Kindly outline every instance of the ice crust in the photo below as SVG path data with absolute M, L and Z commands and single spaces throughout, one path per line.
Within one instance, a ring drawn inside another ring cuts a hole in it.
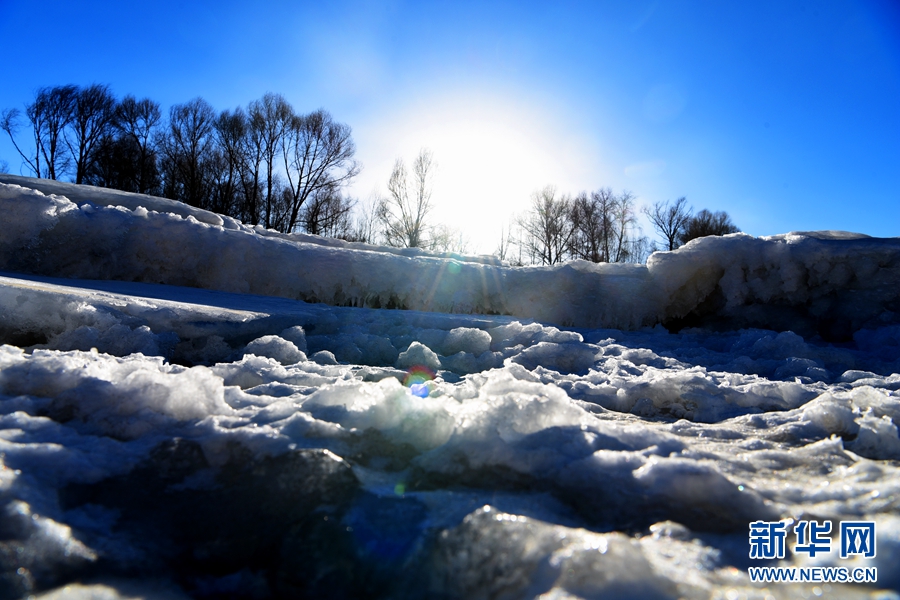
M 490 263 L 323 245 L 254 230 L 215 215 L 158 202 L 143 210 L 142 197 L 105 191 L 101 201 L 67 199 L 0 184 L 8 226 L 0 232 L 4 268 L 32 271 L 0 273 L 0 432 L 0 597 L 56 597 L 727 598 L 795 598 L 816 596 L 814 585 L 753 585 L 746 568 L 766 563 L 748 559 L 748 523 L 784 519 L 875 520 L 879 529 L 876 559 L 843 561 L 834 553 L 812 559 L 790 554 L 779 565 L 878 566 L 877 587 L 831 584 L 817 591 L 835 597 L 898 597 L 900 548 L 900 329 L 891 313 L 895 241 L 832 233 L 792 234 L 762 241 L 740 235 L 654 256 L 648 268 L 576 264 L 554 269 L 514 269 Z M 500 281 L 495 297 L 434 282 L 451 259 L 474 281 Z M 393 296 L 398 306 L 478 313 L 490 297 L 495 315 L 375 309 Z M 338 287 L 351 308 L 308 303 L 293 298 L 333 300 Z M 809 333 L 844 328 L 840 343 Z M 598 300 L 646 294 L 613 307 Z M 53 184 L 44 190 L 71 193 L 72 186 Z M 277 263 L 285 273 L 263 275 Z

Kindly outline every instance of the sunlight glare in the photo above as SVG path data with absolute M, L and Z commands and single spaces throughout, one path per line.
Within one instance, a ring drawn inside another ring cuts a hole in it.
M 532 192 L 549 184 L 556 185 L 560 191 L 580 190 L 591 185 L 593 161 L 589 145 L 573 132 L 578 126 L 553 121 L 545 116 L 546 111 L 496 97 L 477 96 L 464 98 L 444 98 L 439 102 L 420 102 L 418 110 L 405 112 L 392 123 L 399 129 L 389 133 L 395 153 L 388 163 L 383 156 L 377 168 L 379 177 L 386 182 L 395 159 L 400 155 L 409 165 L 421 147 L 432 150 L 437 167 L 433 187 L 434 221 L 459 229 L 469 241 L 469 252 L 491 253 L 498 244 L 502 230 L 507 229 L 512 218 L 528 209 Z M 382 147 L 388 150 L 387 140 L 382 140 Z M 385 183 L 376 182 L 383 191 Z

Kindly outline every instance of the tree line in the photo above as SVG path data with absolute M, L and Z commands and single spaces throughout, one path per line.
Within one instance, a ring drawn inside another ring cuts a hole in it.
M 533 264 L 552 265 L 568 260 L 579 259 L 595 262 L 645 262 L 648 256 L 658 249 L 673 250 L 693 239 L 710 235 L 723 235 L 739 231 L 724 211 L 713 212 L 703 209 L 695 214 L 683 196 L 674 202 L 657 203 L 641 209 L 667 245 L 660 247 L 644 235 L 638 225 L 635 196 L 627 190 L 617 194 L 609 187 L 572 196 L 558 193 L 553 185 L 532 193 L 530 210 L 512 219 L 493 254 L 515 265 Z M 387 186 L 388 195 L 378 197 L 367 219 L 378 240 L 391 246 L 416 247 L 440 251 L 465 252 L 465 244 L 459 232 L 430 222 L 431 204 L 431 188 L 435 166 L 434 157 L 428 149 L 422 149 L 413 161 L 411 171 L 402 159 L 396 160 Z
M 342 191 L 360 171 L 349 126 L 335 121 L 325 109 L 300 114 L 280 94 L 268 93 L 244 107 L 218 112 L 201 97 L 171 106 L 165 118 L 158 102 L 128 95 L 119 101 L 106 85 L 95 84 L 84 87 L 69 85 L 39 88 L 23 112 L 14 108 L 0 112 L 0 129 L 6 132 L 28 169 L 38 178 L 59 179 L 66 176 L 79 183 L 165 197 L 286 233 L 297 231 L 355 241 L 463 253 L 468 246 L 461 232 L 431 221 L 431 195 L 436 164 L 432 152 L 422 149 L 409 167 L 397 158 L 387 184 L 387 192 L 354 214 L 357 202 Z M 575 258 L 594 262 L 642 262 L 659 247 L 639 229 L 634 195 L 626 191 L 616 194 L 609 187 L 570 196 L 548 186 L 532 194 L 530 209 L 512 220 L 493 254 L 514 264 L 555 264 Z M 738 230 L 726 213 L 702 210 L 695 214 L 683 197 L 673 202 L 657 203 L 641 209 L 664 241 L 663 249 L 672 250 L 696 237 L 727 234 Z
M 504 257 L 519 265 L 527 263 L 550 265 L 573 259 L 579 259 L 595 262 L 643 262 L 651 251 L 650 243 L 637 226 L 634 195 L 626 191 L 616 195 L 610 188 L 603 188 L 589 193 L 583 192 L 573 197 L 558 193 L 554 186 L 547 186 L 532 194 L 530 211 L 514 220 L 501 245 Z
M 159 103 L 148 98 L 138 99 L 130 94 L 118 101 L 106 85 L 82 86 L 68 85 L 40 88 L 24 110 L 8 109 L 0 113 L 0 128 L 8 135 L 28 169 L 38 178 L 59 179 L 69 176 L 76 183 L 165 197 L 283 232 L 302 230 L 315 234 L 353 236 L 351 214 L 354 201 L 342 194 L 343 187 L 360 171 L 349 126 L 335 121 L 327 111 L 320 109 L 307 114 L 299 113 L 279 94 L 269 93 L 245 107 L 218 112 L 202 97 L 171 106 L 165 119 Z
M 685 244 L 694 239 L 711 235 L 720 236 L 738 232 L 739 230 L 725 211 L 711 211 L 707 209 L 702 209 L 694 215 L 692 207 L 687 206 L 686 197 L 681 197 L 671 203 L 667 201 L 663 203 L 657 202 L 650 206 L 644 207 L 643 211 L 666 244 L 662 249 L 671 251 Z
M 577 259 L 593 262 L 619 262 L 642 263 L 656 250 L 672 250 L 694 239 L 711 235 L 725 235 L 739 231 L 726 212 L 703 209 L 695 214 L 683 196 L 674 202 L 655 203 L 641 209 L 666 244 L 661 247 L 644 235 L 638 224 L 634 196 L 629 190 L 617 194 L 609 187 L 590 192 L 583 192 L 573 197 L 558 194 L 555 187 L 549 185 L 533 194 L 530 210 L 515 220 L 501 241 L 496 254 L 516 264 L 531 264 L 550 265 Z

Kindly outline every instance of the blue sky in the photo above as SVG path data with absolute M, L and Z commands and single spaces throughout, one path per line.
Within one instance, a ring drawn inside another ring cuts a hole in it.
M 385 185 L 396 157 L 411 160 L 421 146 L 431 148 L 439 167 L 434 190 L 435 218 L 465 229 L 477 248 L 489 252 L 511 215 L 527 209 L 531 192 L 550 183 L 566 194 L 603 187 L 634 192 L 640 205 L 685 196 L 693 207 L 728 211 L 741 229 L 756 236 L 796 230 L 842 229 L 882 236 L 900 236 L 900 5 L 893 1 L 652 1 L 527 3 L 517 2 L 263 2 L 154 2 L 151 10 L 129 2 L 40 2 L 0 0 L 0 50 L 4 59 L 0 108 L 22 107 L 40 85 L 107 83 L 118 97 L 131 93 L 169 106 L 201 95 L 219 110 L 246 104 L 269 91 L 281 93 L 301 112 L 324 108 L 352 128 L 363 170 L 350 192 L 364 202 Z M 0 155 L 17 174 L 20 161 L 6 138 L 1 140 Z

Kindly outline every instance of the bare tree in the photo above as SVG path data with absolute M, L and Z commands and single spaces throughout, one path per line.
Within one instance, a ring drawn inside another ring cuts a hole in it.
M 612 227 L 608 238 L 609 247 L 608 262 L 626 262 L 632 259 L 630 252 L 633 233 L 636 223 L 636 216 L 634 212 L 634 195 L 628 191 L 623 191 L 620 195 L 616 196 L 612 205 Z
M 261 170 L 266 158 L 265 130 L 257 112 L 256 126 L 253 117 L 239 107 L 232 111 L 222 111 L 216 122 L 216 136 L 226 172 L 222 180 L 222 193 L 232 197 L 233 215 L 246 223 L 257 225 L 262 218 L 263 207 L 261 203 L 263 186 L 261 179 Z M 276 189 L 276 176 L 273 172 L 265 184 L 270 194 Z
M 686 223 L 691 216 L 692 209 L 686 206 L 686 197 L 679 197 L 671 206 L 668 200 L 663 204 L 657 201 L 650 207 L 644 207 L 643 210 L 657 231 L 666 242 L 670 251 L 675 249 L 678 245 L 680 233 Z
M 135 192 L 134 181 L 137 177 L 136 169 L 140 162 L 139 151 L 133 140 L 124 136 L 116 136 L 107 134 L 100 139 L 92 150 L 90 159 L 87 163 L 82 182 L 89 185 Z
M 686 221 L 679 234 L 679 240 L 681 244 L 686 244 L 687 242 L 700 237 L 711 236 L 719 236 L 738 232 L 739 230 L 734 224 L 726 212 L 722 211 L 712 212 L 704 208 Z
M 432 208 L 431 199 L 434 172 L 436 167 L 431 151 L 423 148 L 413 162 L 412 177 L 411 182 L 403 159 L 397 158 L 388 183 L 389 198 L 381 198 L 378 204 L 377 215 L 382 227 L 382 233 L 387 244 L 396 247 L 411 247 L 424 248 L 428 246 L 431 229 L 427 219 Z
M 195 98 L 187 103 L 172 106 L 170 110 L 169 126 L 160 140 L 160 147 L 164 157 L 165 191 L 167 196 L 201 208 L 208 208 L 210 203 L 211 177 L 211 169 L 214 158 L 214 127 L 216 116 L 211 106 L 201 98 Z
M 583 191 L 572 201 L 571 214 L 573 230 L 569 245 L 569 252 L 572 257 L 595 262 L 609 262 L 610 258 L 614 225 L 614 205 L 617 199 L 610 188 L 602 188 L 589 195 Z
M 513 254 L 513 248 L 519 245 L 518 236 L 514 234 L 514 230 L 518 229 L 515 219 L 512 219 L 506 228 L 501 228 L 500 237 L 500 241 L 493 254 L 501 260 L 509 261 L 512 265 L 517 262 Z M 520 262 L 517 266 L 521 266 Z
M 379 202 L 377 195 L 373 195 L 366 203 L 357 203 L 357 212 L 353 226 L 345 235 L 336 236 L 348 241 L 359 242 L 370 244 L 374 244 L 378 243 L 379 237 L 379 221 L 377 213 Z
M 469 240 L 460 229 L 443 224 L 440 224 L 432 229 L 432 233 L 429 240 L 428 249 L 436 252 L 445 253 L 464 254 L 469 251 Z
M 286 185 L 281 175 L 275 174 L 273 181 L 273 197 L 267 213 L 267 218 L 270 224 L 270 228 L 282 232 L 290 232 L 288 225 L 290 217 L 290 212 L 292 197 L 292 190 L 290 186 Z
M 25 105 L 25 115 L 31 125 L 34 144 L 34 154 L 24 152 L 18 145 L 15 140 L 19 125 L 18 121 L 20 112 L 16 109 L 5 110 L 0 117 L 0 126 L 9 136 L 16 149 L 27 165 L 38 178 L 57 179 L 69 168 L 70 160 L 64 142 L 64 130 L 69 125 L 78 88 L 73 85 L 46 87 L 38 90 L 32 103 Z
M 252 153 L 258 161 L 256 165 L 266 164 L 266 187 L 264 224 L 266 228 L 274 227 L 273 219 L 274 211 L 273 202 L 283 197 L 276 188 L 276 156 L 283 147 L 283 138 L 294 117 L 293 109 L 281 94 L 266 93 L 262 99 L 252 102 L 249 107 L 250 142 L 253 148 Z
M 40 170 L 39 161 L 39 151 L 33 156 L 26 155 L 16 142 L 16 137 L 20 126 L 19 121 L 20 111 L 15 108 L 10 109 L 6 109 L 0 113 L 0 129 L 6 132 L 16 150 L 28 167 L 39 177 Z
M 648 257 L 657 250 L 655 243 L 645 236 L 641 235 L 634 235 L 630 241 L 629 246 L 629 262 L 638 263 L 645 263 Z
M 569 246 L 574 229 L 571 217 L 571 201 L 565 196 L 557 197 L 555 186 L 548 186 L 532 194 L 532 207 L 530 212 L 519 221 L 524 235 L 523 244 L 533 263 L 552 265 L 562 261 Z
M 312 197 L 321 191 L 337 191 L 359 173 L 360 166 L 353 158 L 355 146 L 352 140 L 350 127 L 334 121 L 329 113 L 323 110 L 318 110 L 308 115 L 293 117 L 282 139 L 282 152 L 288 188 L 291 190 L 289 219 L 286 225 L 288 233 L 294 229 L 299 219 L 301 208 Z
M 78 89 L 72 101 L 72 107 L 68 133 L 64 133 L 64 139 L 75 164 L 75 184 L 82 184 L 90 163 L 94 150 L 102 138 L 108 135 L 115 115 L 116 102 L 107 85 L 94 84 L 85 88 Z
M 102 115 L 96 115 L 93 124 L 89 115 L 91 104 L 87 100 L 82 101 L 83 118 L 79 118 L 77 108 L 71 129 L 80 124 L 82 131 L 76 134 L 83 151 L 88 153 L 84 159 L 81 183 L 139 193 L 161 194 L 161 182 L 154 139 L 158 136 L 161 119 L 159 105 L 146 98 L 139 102 L 132 96 L 128 96 L 117 105 L 111 95 L 106 97 L 113 102 L 114 107 L 105 126 L 100 122 Z M 76 132 L 72 133 L 69 145 L 75 152 Z M 102 102 L 95 102 L 99 112 L 106 110 Z M 88 90 L 81 90 L 80 97 Z
M 160 180 L 155 143 L 162 121 L 162 116 L 159 104 L 147 98 L 138 101 L 134 96 L 127 95 L 117 107 L 114 124 L 120 138 L 130 140 L 129 144 L 135 151 L 135 162 L 130 173 L 131 183 L 127 190 L 139 193 L 154 193 L 159 192 Z
M 263 222 L 266 227 L 288 232 L 302 226 L 329 235 L 354 236 L 350 212 L 355 201 L 341 195 L 340 190 L 360 171 L 349 126 L 335 122 L 324 109 L 300 116 L 281 95 L 269 93 L 246 107 L 216 114 L 208 103 L 199 98 L 170 107 L 168 121 L 164 124 L 158 103 L 128 95 L 118 105 L 108 86 L 97 84 L 81 89 L 73 85 L 39 89 L 24 111 L 11 109 L 0 112 L 0 128 L 7 133 L 27 166 L 38 177 L 56 179 L 70 172 L 77 182 L 143 193 L 155 193 L 232 216 L 254 225 Z M 27 118 L 34 140 L 33 152 L 23 146 L 19 136 Z M 369 231 L 365 239 L 375 239 Z
M 246 146 L 245 142 L 248 128 L 246 115 L 240 107 L 233 112 L 226 110 L 220 113 L 215 123 L 215 131 L 221 171 L 218 175 L 217 190 L 217 204 L 225 209 L 226 214 L 237 215 L 242 214 L 245 202 L 243 196 L 245 176 L 243 172 L 247 169 Z
M 336 187 L 320 188 L 307 200 L 301 213 L 301 219 L 307 233 L 327 237 L 333 237 L 345 239 L 353 233 L 353 223 L 351 219 L 352 211 L 356 203 L 354 199 L 343 196 Z
M 571 215 L 574 228 L 570 243 L 570 253 L 573 257 L 594 262 L 604 261 L 603 244 L 605 237 L 606 223 L 597 209 L 597 206 L 587 194 L 583 192 L 573 199 Z

